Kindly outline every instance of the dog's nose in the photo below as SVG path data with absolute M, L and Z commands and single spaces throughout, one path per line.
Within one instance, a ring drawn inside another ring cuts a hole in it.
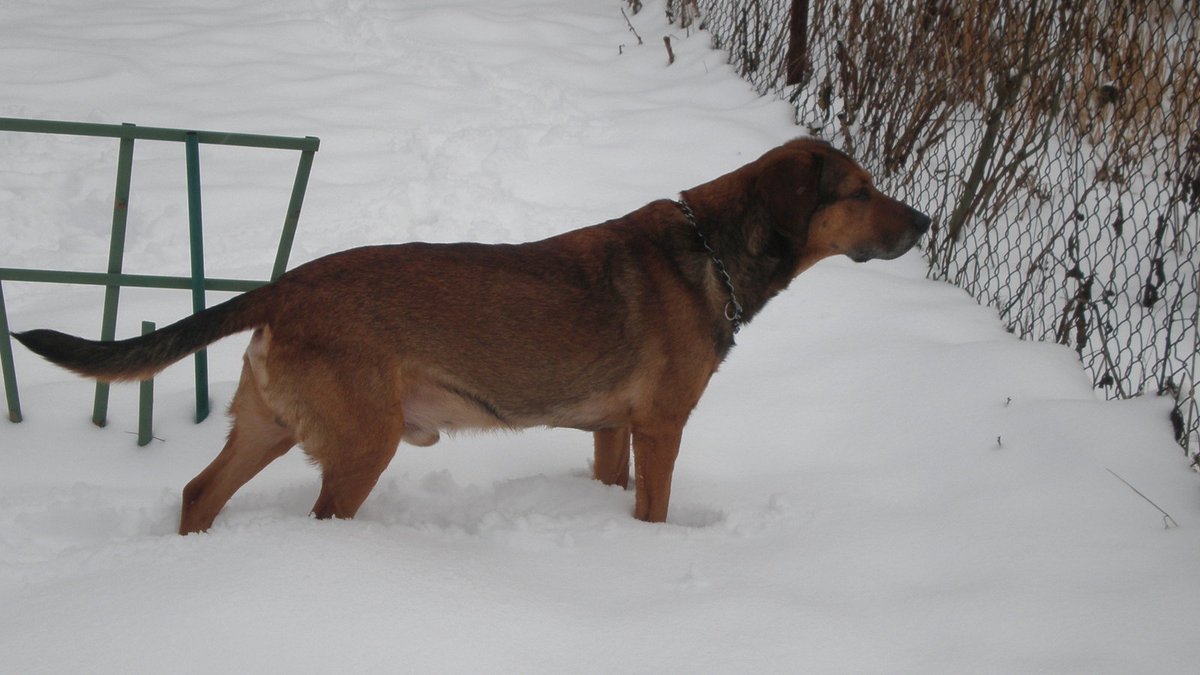
M 909 217 L 912 228 L 922 233 L 929 231 L 931 223 L 930 217 L 908 206 Z

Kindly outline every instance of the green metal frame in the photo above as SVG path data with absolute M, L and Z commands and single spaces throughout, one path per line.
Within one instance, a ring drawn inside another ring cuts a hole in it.
M 199 164 L 199 145 L 208 144 L 290 150 L 298 150 L 301 154 L 270 279 L 277 279 L 286 269 L 300 214 L 315 152 L 320 148 L 317 137 L 287 137 L 137 126 L 132 124 L 113 125 L 0 117 L 0 131 L 22 132 L 116 138 L 120 140 L 107 272 L 90 272 L 0 267 L 0 358 L 9 416 L 13 423 L 22 419 L 2 282 L 7 281 L 100 285 L 106 288 L 100 340 L 114 340 L 120 290 L 121 286 L 192 290 L 193 312 L 205 309 L 205 290 L 244 291 L 264 285 L 269 281 L 234 279 L 209 279 L 204 276 L 201 195 Z M 185 146 L 191 262 L 191 276 L 131 275 L 122 272 L 135 140 L 182 142 Z M 195 356 L 196 400 L 196 421 L 200 422 L 209 415 L 208 385 L 206 353 L 200 350 Z M 106 424 L 109 386 L 97 383 L 92 419 L 99 427 Z M 142 420 L 148 443 L 149 420 Z M 142 411 L 150 410 L 143 394 Z M 143 387 L 142 392 L 152 391 L 151 387 Z
M 153 378 L 140 382 L 139 388 L 139 420 L 137 442 L 139 446 L 146 446 L 152 439 L 153 398 L 154 384 Z M 143 321 L 141 334 L 146 335 L 154 331 L 156 327 L 154 322 Z

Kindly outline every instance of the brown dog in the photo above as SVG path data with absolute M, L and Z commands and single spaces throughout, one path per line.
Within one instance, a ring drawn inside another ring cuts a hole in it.
M 223 451 L 183 491 L 180 533 L 206 531 L 229 498 L 264 467 L 298 443 L 320 467 L 324 480 L 312 513 L 319 518 L 353 518 L 403 440 L 421 446 L 434 444 L 442 430 L 568 426 L 594 433 L 594 477 L 607 484 L 628 485 L 631 442 L 636 473 L 636 518 L 664 522 L 682 429 L 715 370 L 733 345 L 735 332 L 797 275 L 824 257 L 842 253 L 857 261 L 896 257 L 910 249 L 929 226 L 930 218 L 876 191 L 866 171 L 824 142 L 800 138 L 735 171 L 682 193 L 681 201 L 658 200 L 618 219 L 531 243 L 506 245 L 416 243 L 351 249 L 304 264 L 266 285 L 145 336 L 117 342 L 94 342 L 43 329 L 16 335 L 31 350 L 82 375 L 108 381 L 144 379 L 223 336 L 254 328 L 230 412 L 234 423 Z

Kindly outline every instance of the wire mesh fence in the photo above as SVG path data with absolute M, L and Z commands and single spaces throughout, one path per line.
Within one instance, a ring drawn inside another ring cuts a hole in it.
M 1058 0 L 959 0 L 669 0 L 668 14 L 683 25 L 699 21 L 740 74 L 761 90 L 792 102 L 798 124 L 847 150 L 875 174 L 879 185 L 934 217 L 934 227 L 924 246 L 931 276 L 951 281 L 997 309 L 1010 330 L 1021 337 L 1059 342 L 1075 350 L 1099 389 L 1115 399 L 1153 393 L 1174 398 L 1171 427 L 1186 453 L 1200 463 L 1200 408 L 1195 387 L 1200 348 L 1200 259 L 1200 4 L 1175 0 L 1103 0 L 1091 4 Z

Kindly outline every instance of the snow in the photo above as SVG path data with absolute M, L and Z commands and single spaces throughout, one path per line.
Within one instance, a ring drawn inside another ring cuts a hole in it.
M 355 521 L 315 521 L 306 516 L 319 484 L 316 472 L 295 450 L 242 489 L 206 535 L 176 536 L 179 490 L 217 453 L 226 429 L 219 415 L 192 425 L 191 365 L 181 362 L 156 380 L 155 443 L 136 447 L 136 386 L 114 387 L 108 428 L 90 425 L 91 386 L 16 348 L 25 422 L 0 427 L 0 670 L 13 673 L 366 672 L 933 672 L 1194 673 L 1194 633 L 1200 614 L 1200 490 L 1170 434 L 1164 400 L 1103 401 L 1066 347 L 1018 341 L 960 289 L 925 279 L 916 253 L 891 262 L 825 261 L 799 278 L 745 330 L 686 428 L 668 523 L 649 526 L 630 517 L 634 494 L 589 480 L 590 436 L 570 430 L 458 436 L 427 449 L 404 446 Z M 665 24 L 660 1 L 631 18 L 645 45 L 628 32 L 619 1 L 313 0 L 306 2 L 22 0 L 6 5 L 0 29 L 0 115 L 321 137 L 292 264 L 353 245 L 414 240 L 522 241 L 605 220 L 719 175 L 799 133 L 787 104 L 755 96 L 700 35 Z M 0 266 L 104 269 L 116 158 L 115 141 L 2 133 L 0 142 Z M 208 274 L 261 279 L 269 270 L 297 158 L 292 152 L 202 147 Z M 187 264 L 183 147 L 137 142 L 126 271 L 185 275 Z M 8 283 L 4 287 L 12 327 L 99 332 L 99 289 Z M 118 334 L 135 335 L 143 319 L 169 323 L 189 310 L 186 292 L 125 289 Z M 233 392 L 245 338 L 230 338 L 209 349 L 215 411 Z M 1179 522 L 1177 528 L 1108 471 L 1128 481 Z M 670 34 L 677 61 L 668 68 L 661 36 Z

